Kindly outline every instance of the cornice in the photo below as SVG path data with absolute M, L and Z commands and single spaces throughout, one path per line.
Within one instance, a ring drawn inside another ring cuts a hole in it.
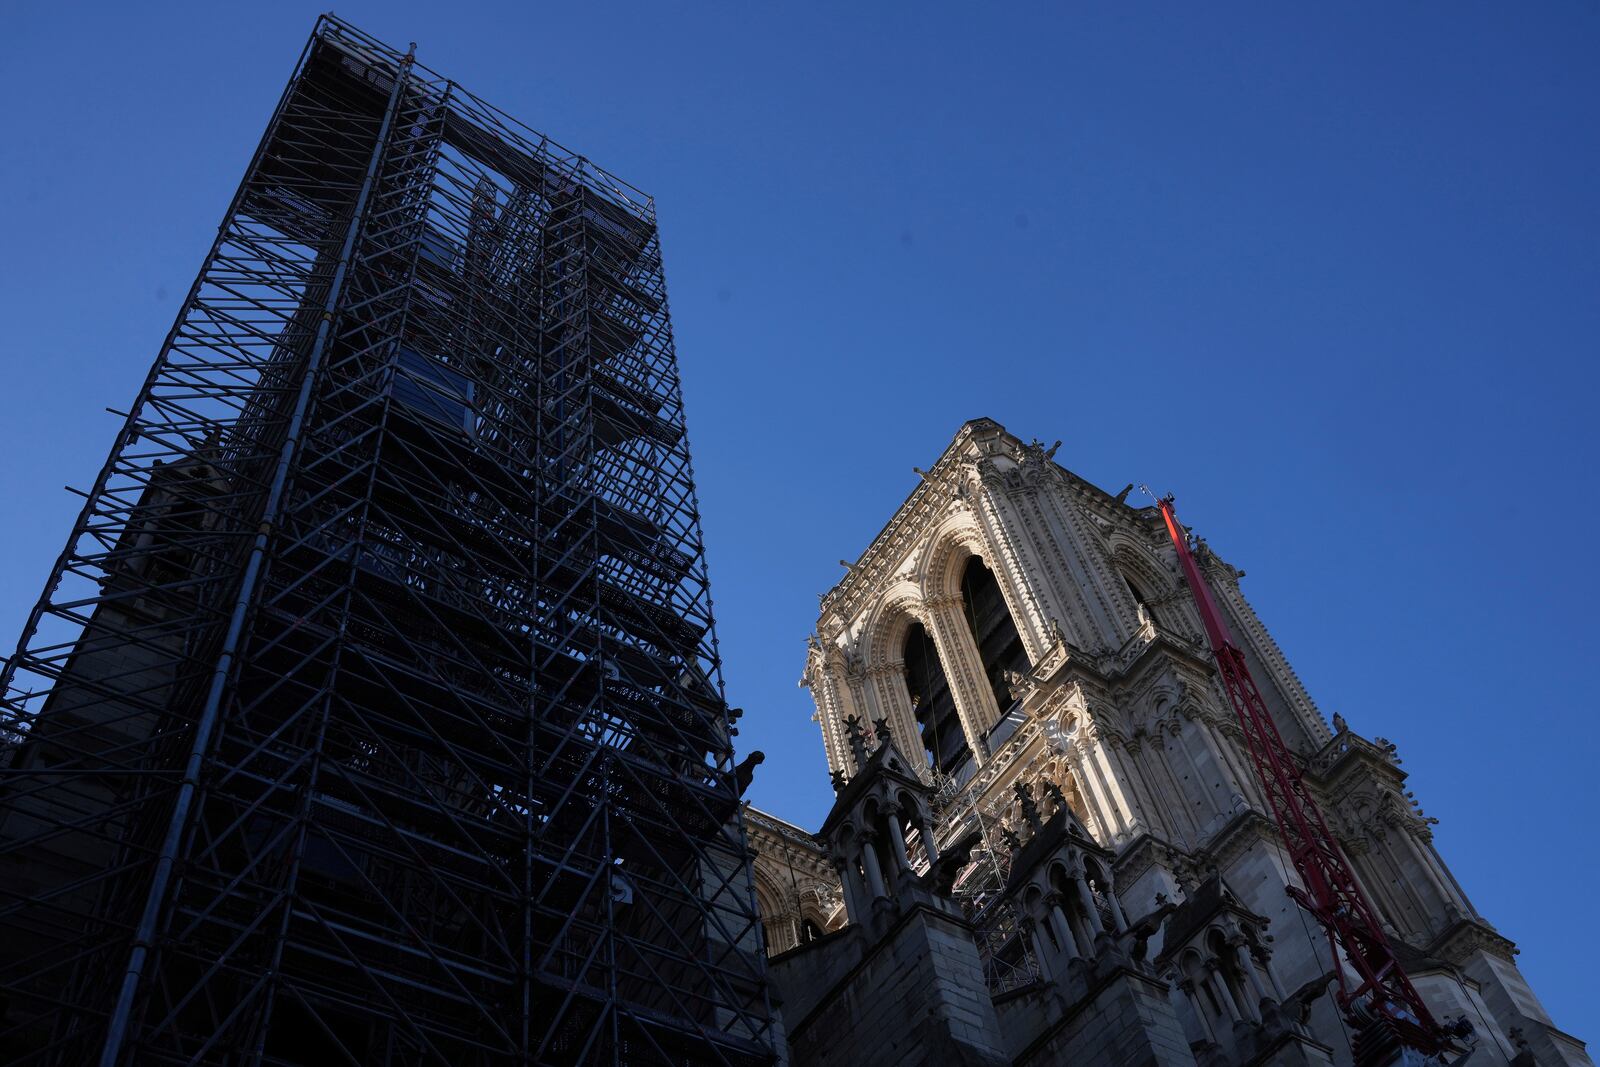
M 824 848 L 814 835 L 797 826 L 756 808 L 747 801 L 744 805 L 743 812 L 747 828 L 757 829 L 778 838 L 820 854 Z
M 1331 791 L 1359 767 L 1370 769 L 1396 787 L 1402 785 L 1408 775 L 1397 767 L 1391 751 L 1349 730 L 1343 730 L 1337 734 L 1311 757 L 1308 768 L 1315 782 Z
M 1130 886 L 1152 868 L 1158 866 L 1171 871 L 1173 858 L 1181 854 L 1177 848 L 1146 831 L 1141 833 L 1122 849 L 1113 863 L 1113 875 L 1116 885 L 1124 887 Z
M 826 638 L 834 635 L 860 613 L 869 598 L 894 578 L 899 563 L 927 529 L 948 513 L 952 504 L 964 498 L 968 467 L 988 484 L 1003 484 L 1009 490 L 1028 491 L 1040 476 L 1060 483 L 1075 491 L 1075 501 L 1100 524 L 1129 525 L 1154 545 L 1160 544 L 1158 511 L 1153 507 L 1136 508 L 1055 462 L 1054 449 L 1024 442 L 999 423 L 984 417 L 965 422 L 930 469 L 920 472 L 921 480 L 835 586 L 822 595 L 819 630 Z M 994 472 L 991 460 L 1001 455 L 1012 461 L 1019 471 L 1031 472 L 1031 477 L 1015 482 Z
M 1225 867 L 1245 855 L 1254 844 L 1261 842 L 1275 845 L 1279 843 L 1279 838 L 1272 821 L 1253 808 L 1241 812 L 1213 834 L 1199 850 L 1220 869 Z
M 1462 919 L 1431 942 L 1425 951 L 1429 954 L 1457 966 L 1464 966 L 1473 953 L 1481 950 L 1515 965 L 1515 957 L 1520 951 L 1514 943 L 1481 921 L 1473 919 Z
M 820 598 L 823 620 L 834 614 L 842 624 L 857 615 L 864 600 L 890 577 L 911 540 L 938 515 L 943 515 L 957 487 L 956 472 L 968 459 L 969 447 L 980 433 L 1005 434 L 1003 428 L 992 420 L 981 418 L 964 423 L 930 470 L 921 473 L 921 480 L 838 583 Z

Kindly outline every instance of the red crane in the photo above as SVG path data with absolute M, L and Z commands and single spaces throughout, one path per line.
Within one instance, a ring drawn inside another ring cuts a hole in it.
M 1289 886 L 1288 893 L 1318 920 L 1328 937 L 1339 982 L 1338 1007 L 1357 1030 L 1378 1019 L 1388 1020 L 1401 1042 L 1429 1055 L 1453 1051 L 1457 1027 L 1445 1028 L 1435 1021 L 1404 971 L 1306 785 L 1298 762 L 1287 748 L 1202 575 L 1169 495 L 1157 502 L 1207 634 L 1224 687 L 1245 734 L 1257 773 L 1281 837 L 1304 887 Z M 1352 989 L 1338 963 L 1340 948 L 1360 983 Z

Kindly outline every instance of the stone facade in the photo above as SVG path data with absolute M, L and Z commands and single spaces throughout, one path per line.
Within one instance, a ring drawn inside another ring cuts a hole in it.
M 846 920 L 839 881 L 821 846 L 810 833 L 747 804 L 744 823 L 752 858 L 757 901 L 763 923 L 763 934 L 769 955 L 780 953 L 840 928 Z
M 971 939 L 985 996 L 1003 1024 L 1004 1063 L 1352 1063 L 1352 1046 L 1328 992 L 1338 975 L 1325 940 L 1284 891 L 1297 879 L 1276 834 L 1157 511 L 1095 487 L 1054 463 L 1055 448 L 1025 443 L 988 419 L 969 422 L 823 603 L 803 671 L 840 803 L 818 836 L 752 810 L 750 835 L 777 983 L 787 1004 L 833 998 L 826 1034 L 847 1033 L 844 1004 L 890 981 L 860 963 L 889 951 L 873 939 L 907 929 L 913 904 Z M 1324 718 L 1240 590 L 1242 573 L 1202 546 L 1200 562 L 1287 744 L 1305 759 L 1310 783 L 1418 989 L 1439 1019 L 1467 1018 L 1475 1029 L 1474 1063 L 1590 1065 L 1583 1043 L 1555 1026 L 1514 964 L 1516 950 L 1473 906 L 1432 845 L 1431 823 L 1409 794 L 1394 745 Z M 795 1064 L 872 1060 L 838 1056 L 785 1006 Z M 877 1041 L 918 1020 L 863 999 Z M 886 776 L 891 761 L 896 785 L 861 815 L 861 778 Z M 851 941 L 850 963 L 821 966 Z

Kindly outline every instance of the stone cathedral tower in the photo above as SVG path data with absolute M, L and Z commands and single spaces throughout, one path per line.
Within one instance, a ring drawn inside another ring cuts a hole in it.
M 823 604 L 801 682 L 812 694 L 838 802 L 816 837 L 755 811 L 749 823 L 773 975 L 796 1064 L 870 1061 L 837 1051 L 844 1034 L 858 1034 L 912 1062 L 920 1018 L 949 1019 L 940 1039 L 969 1063 L 1351 1063 L 1354 1051 L 1327 991 L 1335 975 L 1327 943 L 1284 891 L 1295 875 L 1277 837 L 1156 510 L 1105 492 L 1057 465 L 1053 449 L 1023 442 L 989 419 L 969 421 Z M 1242 572 L 1207 550 L 1201 563 L 1287 743 L 1306 760 L 1309 780 L 1420 992 L 1439 1019 L 1466 1018 L 1476 1030 L 1474 1062 L 1587 1066 L 1584 1043 L 1555 1026 L 1515 964 L 1516 948 L 1475 908 L 1438 853 L 1392 743 L 1326 721 L 1238 587 Z

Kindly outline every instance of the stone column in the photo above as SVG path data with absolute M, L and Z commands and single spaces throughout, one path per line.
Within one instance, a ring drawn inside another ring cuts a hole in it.
M 918 822 L 918 828 L 928 860 L 930 868 L 937 862 L 939 855 L 931 821 L 925 814 L 919 811 L 917 816 Z
M 1084 805 L 1083 815 L 1091 832 L 1108 843 L 1115 833 L 1096 783 L 1092 778 L 1085 755 L 1085 746 L 1075 741 L 1068 744 L 1064 752 L 1068 769 L 1078 786 L 1078 794 Z
M 870 894 L 874 900 L 888 896 L 883 874 L 875 848 L 876 834 L 864 834 L 861 843 L 861 863 L 865 873 Z
M 1230 1019 L 1236 1022 L 1241 1021 L 1243 1017 L 1237 1004 L 1233 997 L 1221 972 L 1219 961 L 1214 959 L 1207 962 L 1207 976 L 1214 994 Z
M 964 615 L 960 594 L 927 601 L 928 616 L 927 627 L 930 632 L 969 747 L 980 764 L 987 760 L 989 753 L 984 739 L 987 732 L 998 720 L 999 712 L 983 671 L 981 659 Z
M 898 869 L 895 873 L 897 878 L 899 873 L 909 869 L 909 860 L 907 856 L 907 849 L 900 821 L 902 811 L 897 807 L 893 807 L 886 810 L 884 816 L 886 820 L 890 844 L 895 854 Z
M 1398 928 L 1403 930 L 1408 924 L 1418 933 L 1431 933 L 1432 925 L 1428 908 L 1417 888 L 1418 880 L 1396 852 L 1393 839 L 1396 834 L 1404 835 L 1404 831 L 1392 825 L 1385 825 L 1380 822 L 1373 830 L 1377 843 L 1373 866 L 1380 867 L 1377 858 L 1386 859 L 1393 877 L 1374 879 L 1380 887 L 1386 883 L 1397 887 L 1388 894 L 1389 916 Z
M 1429 883 L 1435 889 L 1447 914 L 1451 907 L 1459 908 L 1459 903 L 1444 884 L 1429 859 L 1424 848 L 1417 838 L 1416 834 L 1408 830 L 1404 832 L 1406 845 L 1422 869 Z
M 1019 509 L 1031 506 L 1037 527 L 1021 526 L 1025 544 L 1031 545 L 1032 567 L 1025 566 L 1023 573 L 1037 572 L 1042 580 L 1039 601 L 1041 611 L 1071 625 L 1075 644 L 1092 645 L 1095 639 L 1114 646 L 1122 642 L 1121 626 L 1109 612 L 1102 584 L 1094 573 L 1095 567 L 1084 550 L 1086 534 L 1076 520 L 1075 509 L 1059 499 L 1059 490 L 1047 489 L 1028 493 L 1028 505 L 1019 501 L 1013 506 Z M 1012 511 L 1004 486 L 991 478 L 984 480 L 985 495 L 998 520 Z
M 1270 965 L 1270 950 L 1257 946 L 1252 953 L 1259 964 L 1261 970 L 1265 972 L 1276 999 L 1280 1004 L 1285 1002 L 1288 996 L 1279 978 Z
M 1030 917 L 1023 917 L 1019 924 L 1026 933 L 1039 967 L 1042 979 L 1047 982 L 1052 981 L 1053 977 L 1045 947 L 1045 942 L 1035 920 Z
M 810 686 L 817 710 L 814 719 L 821 727 L 829 769 L 854 773 L 848 746 L 843 737 L 840 723 L 852 711 L 841 703 L 836 673 L 831 666 L 824 666 L 812 679 Z
M 1255 1001 L 1249 1005 L 1251 1015 L 1257 1023 L 1261 1021 L 1260 1004 L 1269 998 L 1259 975 L 1249 954 L 1243 939 L 1234 944 L 1237 964 L 1244 976 Z
M 1128 825 L 1130 837 L 1142 831 L 1159 831 L 1162 826 L 1159 806 L 1151 797 L 1149 787 L 1135 754 L 1139 741 L 1114 736 L 1108 755 L 1113 778 L 1117 782 L 1129 811 Z
M 1115 927 L 1117 933 L 1122 933 L 1128 929 L 1127 921 L 1113 884 L 1108 884 L 1105 888 L 1105 892 Z
M 1116 775 L 1108 758 L 1108 748 L 1114 741 L 1091 720 L 1083 730 L 1084 763 L 1103 797 L 1110 819 L 1107 828 L 1116 839 L 1122 839 L 1131 833 L 1132 806 L 1128 804 L 1122 781 Z
M 848 919 L 853 922 L 865 923 L 870 916 L 870 902 L 863 900 L 862 887 L 854 863 L 844 857 L 834 857 L 833 866 L 840 880 Z
M 1086 878 L 1083 872 L 1079 870 L 1073 877 L 1078 899 L 1082 907 L 1092 937 L 1096 937 L 1105 930 Z
M 1184 799 L 1187 807 L 1198 800 L 1200 809 L 1211 812 L 1211 817 L 1199 824 L 1199 832 L 1203 832 L 1209 827 L 1214 828 L 1214 820 L 1223 810 L 1213 792 L 1205 787 L 1207 777 L 1196 759 L 1189 741 L 1191 732 L 1188 728 L 1180 726 L 1180 731 L 1176 734 L 1177 746 L 1191 773 L 1189 790 Z M 1204 727 L 1196 724 L 1192 733 L 1200 736 L 1201 743 L 1206 744 Z M 1213 751 L 1213 759 L 1217 758 Z
M 1126 837 L 1129 831 L 1128 824 L 1119 802 L 1121 795 L 1120 782 L 1115 793 L 1109 784 L 1102 764 L 1101 739 L 1097 731 L 1086 729 L 1072 742 L 1070 750 L 1076 760 L 1073 769 L 1076 777 L 1092 802 L 1105 844 Z
M 1084 954 L 1080 950 L 1062 907 L 1063 899 L 1059 893 L 1053 891 L 1044 898 L 1047 919 L 1067 959 L 1083 958 Z
M 1182 746 L 1182 721 L 1175 716 L 1156 725 L 1151 758 L 1158 774 L 1165 776 L 1166 794 L 1162 800 L 1169 818 L 1176 824 L 1180 818 L 1188 830 L 1178 827 L 1180 839 L 1197 839 L 1202 825 L 1191 807 L 1172 762 L 1170 747 Z
M 872 694 L 878 717 L 887 718 L 890 724 L 890 732 L 903 754 L 914 760 L 923 750 L 919 729 L 910 703 L 903 661 L 896 660 L 869 666 L 862 673 L 860 679 L 851 679 L 852 693 Z
M 1009 614 L 1022 642 L 1030 663 L 1036 664 L 1052 644 L 1044 624 L 1048 613 L 1039 597 L 1046 589 L 1034 588 L 1040 579 L 1049 580 L 1032 541 L 1034 534 L 1026 528 L 1026 506 L 1012 503 L 1004 489 L 991 478 L 985 482 L 980 507 L 975 509 L 988 549 L 983 553 L 984 561 L 995 575 Z
M 1219 1044 L 1216 1034 L 1211 1024 L 1204 999 L 1192 978 L 1185 977 L 1178 982 L 1178 987 L 1188 999 L 1192 1010 L 1198 1019 L 1207 1039 L 1214 1045 Z

